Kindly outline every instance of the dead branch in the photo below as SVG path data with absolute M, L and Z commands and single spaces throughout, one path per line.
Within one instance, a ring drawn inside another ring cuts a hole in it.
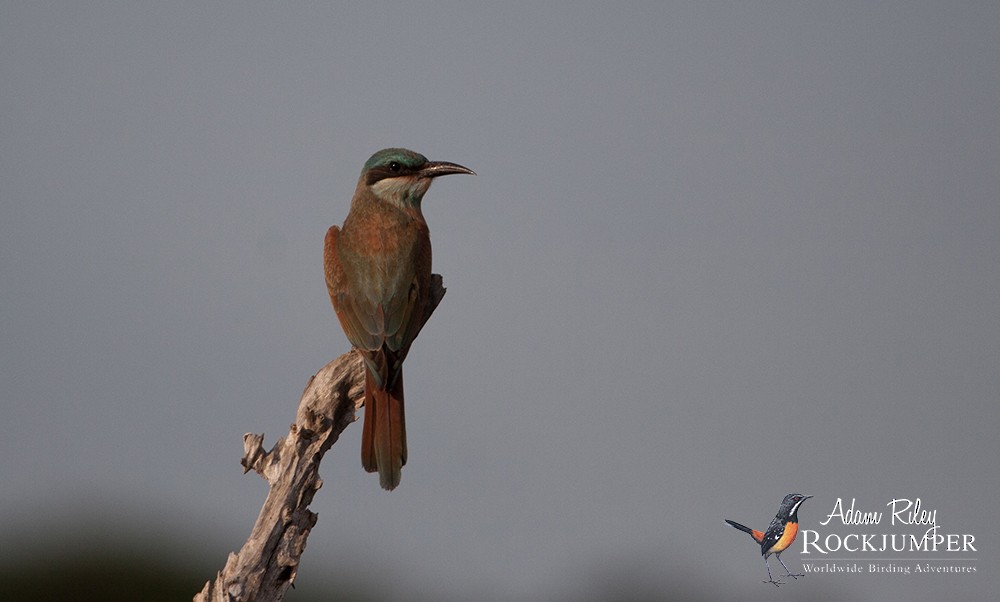
M 340 434 L 355 418 L 356 410 L 363 405 L 364 369 L 361 356 L 354 350 L 330 362 L 310 379 L 300 399 L 295 421 L 286 437 L 278 441 L 269 453 L 262 448 L 263 435 L 248 433 L 244 435 L 244 454 L 241 461 L 245 473 L 254 470 L 270 483 L 270 491 L 248 539 L 238 553 L 230 553 L 224 568 L 194 598 L 194 602 L 279 602 L 295 579 L 299 562 L 309 534 L 318 517 L 307 508 L 322 483 L 318 470 L 323 456 L 338 439 Z M 425 322 L 445 294 L 440 275 L 434 274 L 430 302 L 425 313 Z

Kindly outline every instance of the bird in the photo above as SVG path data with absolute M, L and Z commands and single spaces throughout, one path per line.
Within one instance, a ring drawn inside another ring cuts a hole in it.
M 339 229 L 335 224 L 327 231 L 324 248 L 324 268 L 327 287 L 338 320 L 350 343 L 361 354 L 365 368 L 364 411 L 361 458 L 366 472 L 379 472 L 380 487 L 391 490 L 400 484 L 401 470 L 407 459 L 404 407 L 402 364 L 414 340 L 435 308 L 430 296 L 432 284 L 431 245 L 428 226 L 421 209 L 422 199 L 436 177 L 452 174 L 476 174 L 471 169 L 454 163 L 430 160 L 418 153 L 404 148 L 386 148 L 373 154 L 363 166 L 347 217 Z
M 761 548 L 761 553 L 764 558 L 769 579 L 763 583 L 770 583 L 779 587 L 783 582 L 773 580 L 767 558 L 773 553 L 786 571 L 786 575 L 796 579 L 804 574 L 792 574 L 780 558 L 780 554 L 792 544 L 798 532 L 798 521 L 797 512 L 802 503 L 813 496 L 792 493 L 785 496 L 775 517 L 765 532 L 752 529 L 744 525 L 731 520 L 725 519 L 730 525 L 751 535 L 755 541 L 759 543 Z

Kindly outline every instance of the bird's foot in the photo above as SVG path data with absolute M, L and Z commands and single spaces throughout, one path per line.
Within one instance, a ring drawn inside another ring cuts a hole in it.
M 772 580 L 763 580 L 762 583 L 769 583 L 774 585 L 777 587 L 783 584 L 784 584 L 784 582 Z
M 805 575 L 803 574 L 794 574 L 788 573 L 784 576 L 789 577 L 791 577 L 795 579 L 796 579 Z

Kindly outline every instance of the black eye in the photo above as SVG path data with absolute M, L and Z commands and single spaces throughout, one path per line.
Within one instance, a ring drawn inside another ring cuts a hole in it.
M 391 161 L 393 162 L 390 162 L 388 167 L 390 172 L 396 173 L 400 171 L 401 167 L 400 163 L 395 161 Z

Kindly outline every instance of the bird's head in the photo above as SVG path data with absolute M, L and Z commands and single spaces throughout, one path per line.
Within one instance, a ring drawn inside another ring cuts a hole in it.
M 805 495 L 796 493 L 792 493 L 785 496 L 782 503 L 781 511 L 786 511 L 789 517 L 797 517 L 797 511 L 800 505 L 807 499 L 811 498 L 812 496 Z
M 361 174 L 361 182 L 380 200 L 391 203 L 403 209 L 419 209 L 420 203 L 435 177 L 452 174 L 476 174 L 472 170 L 454 163 L 429 161 L 421 154 L 403 148 L 388 148 L 376 152 L 365 164 Z

